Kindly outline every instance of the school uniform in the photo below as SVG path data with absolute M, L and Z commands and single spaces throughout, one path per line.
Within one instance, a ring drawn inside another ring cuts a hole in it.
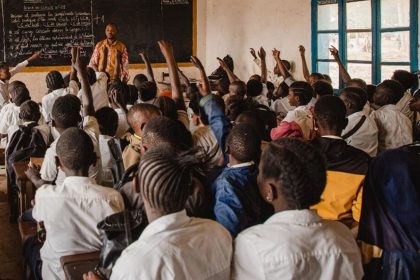
M 252 100 L 261 105 L 263 105 L 269 107 L 270 105 L 269 106 L 269 101 L 267 97 L 262 94 L 261 94 L 257 96 L 252 98 Z
M 96 77 L 96 82 L 92 85 L 90 86 L 91 88 L 93 100 L 93 104 L 95 111 L 97 111 L 102 108 L 107 107 L 109 107 L 109 101 L 107 92 L 108 80 L 106 73 L 102 72 L 97 72 L 95 73 Z M 77 96 L 82 102 L 83 91 L 84 90 L 80 89 Z
M 377 155 L 378 143 L 378 129 L 376 124 L 374 120 L 368 115 L 366 115 L 364 111 L 360 111 L 352 114 L 347 117 L 348 121 L 348 124 L 342 133 L 342 136 L 348 135 L 362 120 L 362 118 L 364 119 L 363 124 L 351 135 L 344 140 L 350 145 L 367 153 L 370 157 L 374 157 Z
M 282 77 L 275 74 L 272 71 L 268 70 L 267 71 L 267 80 L 272 82 L 276 88 L 282 83 L 284 79 Z M 259 58 L 255 58 L 254 61 L 254 63 L 258 65 L 259 68 L 261 68 L 261 60 Z
M 287 113 L 295 109 L 296 108 L 295 106 L 291 106 L 287 97 L 285 97 L 275 100 L 271 106 L 271 110 L 275 112 L 277 116 L 278 115 L 287 115 Z
M 9 100 L 9 93 L 8 89 L 9 85 L 9 81 L 4 81 L 0 80 L 0 108 L 4 106 Z M 9 71 L 12 77 L 16 74 L 23 70 L 23 68 L 27 66 L 30 63 L 26 60 L 18 64 L 13 68 Z
M 136 135 L 137 134 L 131 134 L 127 139 L 130 143 L 125 147 L 123 153 L 122 151 L 122 156 L 123 162 L 125 169 L 127 169 L 131 166 L 140 162 L 141 156 L 141 137 Z
M 101 249 L 102 245 L 97 227 L 97 223 L 101 222 L 105 217 L 124 210 L 124 203 L 120 194 L 112 188 L 107 188 L 94 184 L 88 177 L 81 177 L 71 176 L 66 178 L 62 185 L 44 185 L 37 190 L 35 197 L 35 205 L 32 212 L 33 218 L 39 222 L 43 222 L 47 233 L 45 242 L 40 251 L 42 260 L 42 273 L 43 279 L 64 279 L 65 277 L 60 262 L 60 257 L 74 254 L 91 252 L 96 251 Z
M 396 106 L 400 112 L 402 112 L 412 123 L 414 120 L 414 112 L 410 110 L 409 104 L 413 96 L 411 93 L 410 89 L 406 91 L 405 92 L 403 96 L 398 102 L 396 105 Z
M 9 103 L 7 104 L 1 108 L 0 115 L 0 134 L 8 135 L 10 131 L 10 129 L 14 126 L 18 126 L 22 124 L 22 120 L 19 118 L 20 108 L 21 107 L 17 106 L 13 103 Z M 1 139 L 1 143 L 0 145 L 2 148 L 6 148 L 8 139 L 6 137 Z
M 368 169 L 370 158 L 366 153 L 347 144 L 341 137 L 333 136 L 323 136 L 312 140 L 311 143 L 321 151 L 325 155 L 327 163 L 327 181 L 325 189 L 321 197 L 321 202 L 310 208 L 317 210 L 319 215 L 324 219 L 333 220 L 339 220 L 352 227 L 354 221 L 359 222 L 360 216 L 362 195 L 362 184 Z
M 239 279 L 363 279 L 363 269 L 359 250 L 351 233 L 345 226 L 337 222 L 322 220 L 315 211 L 307 210 L 291 210 L 276 213 L 263 224 L 252 227 L 239 234 L 234 243 L 234 253 L 232 265 L 232 279 Z
M 212 167 L 220 166 L 223 158 L 223 154 L 218 144 L 215 136 L 213 132 L 210 127 L 211 126 L 206 126 L 202 125 L 202 126 L 197 127 L 192 135 L 194 146 L 199 149 L 197 155 L 198 158 L 202 159 L 203 163 L 209 168 L 214 168 Z
M 299 106 L 292 111 L 288 112 L 286 116 L 283 120 L 278 127 L 272 129 L 270 135 L 272 140 L 276 140 L 283 137 L 292 137 L 299 138 L 310 139 L 313 129 L 313 118 L 311 113 L 307 106 Z
M 164 279 L 230 279 L 230 269 L 232 253 L 232 240 L 230 234 L 220 225 L 214 221 L 188 217 L 185 210 L 163 216 L 150 223 L 144 230 L 139 239 L 125 249 L 113 268 L 110 280 L 153 279 L 157 280 Z
M 114 109 L 118 116 L 118 125 L 116 133 L 116 137 L 118 138 L 122 138 L 127 132 L 130 128 L 129 124 L 128 124 L 126 112 L 122 109 L 121 108 L 117 108 L 115 109 Z
M 114 185 L 113 184 L 113 177 L 112 170 L 115 163 L 108 145 L 108 141 L 112 139 L 113 138 L 112 136 L 104 135 L 99 135 L 99 140 L 98 138 L 100 155 L 102 169 L 101 172 L 101 185 L 110 186 Z
M 51 115 L 53 106 L 55 102 L 59 97 L 64 96 L 68 94 L 77 95 L 78 91 L 79 91 L 79 87 L 76 81 L 72 80 L 70 80 L 69 85 L 67 88 L 61 88 L 53 91 L 49 93 L 43 97 L 41 102 L 42 106 L 42 110 L 41 111 L 44 118 L 47 123 L 51 122 L 52 118 Z
M 412 143 L 413 139 L 412 123 L 404 114 L 400 112 L 396 105 L 390 104 L 382 107 L 377 110 L 372 112 L 371 116 L 375 121 L 377 125 L 378 129 L 378 153 L 384 152 L 384 150 L 397 148 Z

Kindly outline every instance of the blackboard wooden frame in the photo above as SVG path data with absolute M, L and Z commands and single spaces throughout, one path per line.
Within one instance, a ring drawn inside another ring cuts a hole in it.
M 21 72 L 45 72 L 54 71 L 67 72 L 71 70 L 71 66 L 69 65 L 67 66 L 28 66 L 24 68 Z M 197 0 L 191 0 L 193 5 L 193 10 L 192 33 L 192 52 L 194 56 L 197 55 Z M 129 69 L 145 69 L 145 65 L 137 63 L 131 64 L 129 64 Z M 166 68 L 168 64 L 164 63 L 152 63 L 152 68 Z M 188 62 L 177 63 L 179 67 L 193 67 L 192 63 Z

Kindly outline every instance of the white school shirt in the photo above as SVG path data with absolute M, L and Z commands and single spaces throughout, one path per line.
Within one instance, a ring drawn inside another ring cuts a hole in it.
M 96 82 L 92 85 L 91 86 L 91 90 L 93 99 L 93 103 L 95 111 L 96 111 L 104 107 L 109 107 L 109 101 L 107 92 L 108 76 L 103 72 L 96 72 Z M 80 100 L 82 101 L 83 90 L 81 89 L 80 89 L 77 95 Z
M 117 138 L 124 138 L 122 137 L 126 134 L 130 127 L 128 123 L 127 118 L 126 112 L 122 109 L 121 108 L 117 108 L 115 109 L 114 109 L 118 116 L 118 125 L 116 135 Z
M 4 106 L 7 100 L 8 101 L 9 99 L 9 93 L 8 91 L 9 81 L 4 81 L 0 80 L 0 107 Z M 9 71 L 12 77 L 19 72 L 30 63 L 26 60 L 18 64 L 13 68 Z
M 107 135 L 99 135 L 99 146 L 101 162 L 102 169 L 101 176 L 101 184 L 103 184 L 107 186 L 112 185 L 113 181 L 112 169 L 114 164 L 114 161 L 110 150 L 108 145 L 108 141 L 112 139 L 112 137 Z
M 366 118 L 362 126 L 352 135 L 345 140 L 348 144 L 365 152 L 371 156 L 371 157 L 375 157 L 377 155 L 378 145 L 378 129 L 376 124 L 374 120 L 368 115 L 366 115 L 364 111 L 360 111 L 352 114 L 348 116 L 348 124 L 344 130 L 343 129 L 342 135 L 346 134 L 356 126 L 363 116 L 367 117 Z
M 125 249 L 113 268 L 110 280 L 159 279 L 229 279 L 232 253 L 232 240 L 229 232 L 219 224 L 210 220 L 188 217 L 185 210 L 179 212 L 163 216 L 152 222 L 147 226 L 137 241 Z
M 292 210 L 276 213 L 263 224 L 249 228 L 239 234 L 235 241 L 232 272 L 233 279 L 363 279 L 363 268 L 359 249 L 349 229 L 339 222 L 323 220 L 314 210 Z
M 271 106 L 271 110 L 275 112 L 277 115 L 280 114 L 286 115 L 288 112 L 293 110 L 297 107 L 293 106 L 291 106 L 289 102 L 288 97 L 285 97 L 275 100 Z
M 19 118 L 20 108 L 21 107 L 17 106 L 13 103 L 8 103 L 2 107 L 0 111 L 0 134 L 8 135 L 11 134 L 13 127 L 22 124 L 22 120 Z M 7 146 L 8 141 L 10 141 L 10 137 L 8 140 L 8 137 L 5 137 L 1 139 L 0 147 L 2 148 L 6 148 Z
M 42 273 L 43 279 L 66 279 L 60 263 L 60 257 L 75 254 L 93 252 L 101 249 L 102 245 L 97 227 L 98 223 L 108 216 L 124 210 L 124 202 L 120 193 L 113 189 L 94 184 L 88 177 L 81 177 L 71 176 L 64 179 L 63 185 L 44 185 L 36 191 L 35 198 L 35 204 L 32 214 L 35 220 L 43 222 L 47 233 L 45 242 L 40 251 L 42 262 Z
M 42 180 L 51 182 L 55 180 L 55 185 L 60 185 L 64 182 L 65 174 L 62 170 L 57 167 L 55 159 L 56 155 L 56 147 L 59 137 L 57 137 L 51 144 L 47 150 L 40 170 L 40 175 Z M 100 182 L 101 178 L 101 169 L 102 171 L 101 163 L 99 147 L 98 138 L 99 140 L 99 126 L 95 117 L 89 116 L 85 116 L 83 124 L 83 130 L 88 134 L 92 141 L 97 158 L 96 165 L 90 166 L 89 171 L 89 177 Z
M 52 120 L 51 115 L 52 109 L 55 102 L 58 97 L 64 96 L 68 94 L 77 95 L 79 88 L 77 82 L 73 80 L 70 80 L 69 85 L 67 88 L 63 88 L 55 90 L 49 93 L 43 97 L 41 102 L 42 104 L 42 109 L 41 111 L 45 120 L 47 123 L 51 121 Z
M 284 80 L 283 77 L 277 75 L 272 72 L 273 71 L 268 70 L 268 66 L 267 69 L 267 80 L 272 82 L 274 85 L 276 89 L 283 81 Z M 255 58 L 254 61 L 254 63 L 258 65 L 259 69 L 261 69 L 261 61 L 259 58 Z
M 413 96 L 411 93 L 410 89 L 406 91 L 405 92 L 403 96 L 398 102 L 396 105 L 397 108 L 406 116 L 413 122 L 414 120 L 414 112 L 410 110 L 409 104 Z
M 412 124 L 410 120 L 393 104 L 389 104 L 382 107 L 371 113 L 371 117 L 375 120 L 378 128 L 378 153 L 388 149 L 392 149 L 400 147 L 409 144 L 413 142 L 412 128 Z
M 313 129 L 313 119 L 312 114 L 308 108 L 307 106 L 303 105 L 304 106 L 299 106 L 297 107 L 293 110 L 288 112 L 286 116 L 283 120 L 284 121 L 289 123 L 294 122 L 296 122 L 300 127 L 302 131 L 303 135 L 305 139 L 309 139 L 310 137 L 311 132 Z

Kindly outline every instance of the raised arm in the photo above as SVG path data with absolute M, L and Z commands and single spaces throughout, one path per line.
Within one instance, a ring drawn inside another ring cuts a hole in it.
M 175 59 L 173 53 L 173 49 L 172 44 L 166 41 L 162 40 L 158 42 L 159 46 L 168 66 L 169 73 L 171 84 L 172 97 L 176 104 L 179 110 L 186 110 L 186 106 L 183 97 L 179 76 Z
M 280 58 L 280 51 L 276 49 L 273 49 L 272 53 L 275 60 L 279 69 L 281 74 L 285 80 L 292 77 L 291 75 L 286 68 L 283 63 L 281 59 Z
M 347 84 L 351 79 L 351 77 L 341 61 L 340 57 L 339 56 L 337 48 L 336 48 L 333 46 L 332 45 L 329 49 L 330 52 L 337 64 L 338 64 L 340 76 L 341 76 L 344 83 Z
M 299 48 L 299 50 L 302 62 L 303 73 L 305 80 L 309 82 L 310 72 L 307 63 L 305 55 L 305 51 L 306 51 L 304 46 L 300 45 Z
M 15 75 L 16 74 L 19 72 L 29 64 L 34 61 L 39 59 L 41 56 L 41 51 L 37 51 L 39 52 L 36 52 L 31 56 L 24 61 L 18 64 L 13 68 L 10 71 L 11 76 Z
M 190 62 L 200 71 L 200 76 L 201 82 L 200 93 L 202 97 L 204 97 L 211 93 L 211 91 L 210 84 L 205 71 L 204 67 L 199 59 L 195 56 L 191 56 Z
M 220 65 L 227 74 L 230 82 L 231 83 L 235 81 L 240 81 L 240 80 L 230 69 L 227 65 L 221 58 L 217 57 L 217 61 L 218 60 Z
M 261 81 L 262 83 L 266 83 L 267 81 L 267 74 L 266 57 L 266 51 L 262 48 L 264 47 L 260 47 L 260 50 L 258 51 L 258 55 L 261 61 Z
M 190 86 L 190 82 L 187 76 L 181 71 L 179 67 L 178 66 L 177 70 L 180 77 L 181 83 L 183 85 L 186 87 Z
M 139 55 L 143 61 L 146 67 L 146 74 L 149 81 L 154 82 L 155 82 L 155 80 L 153 70 L 151 64 L 147 55 L 146 52 L 142 51 L 138 53 L 140 54 Z
M 93 99 L 90 85 L 88 81 L 87 70 L 86 66 L 82 61 L 80 58 L 80 48 L 76 47 L 72 47 L 72 67 L 78 71 L 81 77 L 82 93 L 83 115 L 86 116 L 94 116 L 95 112 L 93 104 Z

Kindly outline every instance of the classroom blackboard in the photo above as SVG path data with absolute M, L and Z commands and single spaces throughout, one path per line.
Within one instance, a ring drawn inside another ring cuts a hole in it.
M 174 51 L 177 62 L 189 62 L 189 57 L 194 54 L 195 36 L 195 0 L 52 0 L 1 0 L 1 14 L 0 29 L 3 34 L 0 44 L 1 54 L 0 58 L 14 65 L 30 56 L 33 52 L 43 49 L 43 59 L 35 62 L 33 66 L 64 66 L 70 64 L 70 47 L 75 44 L 82 47 L 82 56 L 87 60 L 91 57 L 95 44 L 105 38 L 104 30 L 106 23 L 111 22 L 116 23 L 119 29 L 118 39 L 125 43 L 129 52 L 129 60 L 130 64 L 142 63 L 138 55 L 139 50 L 146 50 L 153 63 L 163 63 L 164 59 L 157 45 L 157 40 L 164 39 L 171 41 L 174 46 Z

